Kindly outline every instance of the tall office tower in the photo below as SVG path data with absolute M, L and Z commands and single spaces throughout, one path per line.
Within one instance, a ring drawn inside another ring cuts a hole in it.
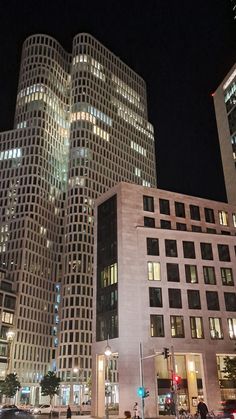
M 215 108 L 216 117 L 220 147 L 225 181 L 228 203 L 236 205 L 236 66 L 235 64 L 213 95 Z
M 19 303 L 16 311 L 13 368 L 17 371 L 24 386 L 24 393 L 31 402 L 39 401 L 38 383 L 43 374 L 56 366 L 62 381 L 62 399 L 64 403 L 81 401 L 81 383 L 87 381 L 91 372 L 93 245 L 93 208 L 95 198 L 120 181 L 127 181 L 146 186 L 156 186 L 154 142 L 152 125 L 147 120 L 146 90 L 144 81 L 118 58 L 89 34 L 78 34 L 73 41 L 72 54 L 68 54 L 53 38 L 43 35 L 33 35 L 24 42 L 17 99 L 14 130 L 2 133 L 0 142 L 1 228 L 1 264 L 8 272 L 19 295 Z M 115 274 L 108 267 L 107 276 Z

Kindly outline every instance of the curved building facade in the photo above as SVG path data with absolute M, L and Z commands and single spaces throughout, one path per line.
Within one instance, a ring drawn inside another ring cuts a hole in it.
M 6 269 L 19 296 L 19 301 L 12 326 L 15 330 L 13 368 L 18 374 L 24 389 L 21 398 L 33 402 L 41 400 L 37 384 L 49 369 L 57 370 L 62 381 L 62 399 L 64 403 L 82 402 L 81 385 L 89 380 L 91 369 L 93 266 L 93 241 L 94 201 L 97 197 L 120 181 L 126 181 L 145 186 L 156 186 L 155 158 L 153 129 L 147 118 L 146 86 L 143 80 L 119 59 L 89 34 L 79 34 L 73 39 L 72 55 L 65 52 L 58 42 L 46 35 L 33 35 L 25 41 L 23 47 L 15 116 L 14 130 L 2 133 L 0 145 L 1 231 L 0 257 L 1 266 Z M 112 330 L 103 331 L 111 335 Z

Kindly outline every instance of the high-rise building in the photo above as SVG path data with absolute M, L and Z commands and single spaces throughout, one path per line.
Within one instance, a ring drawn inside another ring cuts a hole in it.
M 210 410 L 219 410 L 223 400 L 236 398 L 235 384 L 224 374 L 225 356 L 235 358 L 236 322 L 236 206 L 157 189 L 122 183 L 98 198 L 95 222 L 94 318 L 93 327 L 93 415 L 97 417 L 104 417 L 104 399 L 108 410 L 116 408 L 118 417 L 126 410 L 132 412 L 134 401 L 139 399 L 139 410 L 142 404 L 137 392 L 139 387 L 145 387 L 150 396 L 145 399 L 144 417 L 157 417 L 171 412 L 172 401 L 177 397 L 178 408 L 188 410 L 194 415 L 199 398 L 203 396 Z M 109 268 L 115 274 L 108 276 Z M 112 327 L 108 327 L 113 318 Z M 175 375 L 181 378 L 177 382 Z
M 121 180 L 145 186 L 156 187 L 155 158 L 153 128 L 148 121 L 145 81 L 89 34 L 78 34 L 73 41 L 72 54 L 66 52 L 56 40 L 47 35 L 34 35 L 25 40 L 23 47 L 14 125 L 14 130 L 1 133 L 0 148 L 0 220 L 1 226 L 0 261 L 18 294 L 19 300 L 13 322 L 15 331 L 12 369 L 18 373 L 22 386 L 21 397 L 31 402 L 38 402 L 40 398 L 38 384 L 43 375 L 50 369 L 57 369 L 62 381 L 62 399 L 64 403 L 81 401 L 81 389 L 78 384 L 86 382 L 89 377 L 91 369 L 93 270 L 93 215 L 94 199 Z
M 230 0 L 233 13 L 233 16 L 235 20 L 236 18 L 236 0 Z
M 234 65 L 222 82 L 213 95 L 214 101 L 217 125 L 222 160 L 225 183 L 228 202 L 235 205 L 236 203 L 236 65 Z

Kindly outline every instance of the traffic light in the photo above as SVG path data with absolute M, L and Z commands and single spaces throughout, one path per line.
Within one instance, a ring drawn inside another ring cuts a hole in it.
M 163 350 L 162 354 L 163 354 L 165 359 L 166 359 L 170 356 L 169 352 L 169 348 L 164 347 Z
M 175 374 L 173 376 L 173 384 L 177 386 L 177 388 L 179 388 L 182 381 L 182 379 L 179 375 Z
M 143 387 L 138 387 L 137 391 L 137 395 L 142 398 L 144 398 L 149 397 L 150 393 L 149 390 Z
M 146 396 L 144 396 L 145 392 L 145 388 L 143 387 L 138 387 L 137 391 L 137 395 L 142 398 Z
M 149 397 L 150 393 L 148 389 L 144 389 L 144 397 L 143 395 L 144 398 Z

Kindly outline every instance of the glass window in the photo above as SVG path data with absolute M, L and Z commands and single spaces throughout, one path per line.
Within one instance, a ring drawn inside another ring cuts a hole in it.
M 201 232 L 202 230 L 201 226 L 193 225 L 192 226 L 192 231 L 195 232 Z
M 202 319 L 201 317 L 190 317 L 190 323 L 191 333 L 191 337 L 194 339 L 200 339 L 204 338 L 203 328 L 203 324 Z
M 148 262 L 148 280 L 160 281 L 161 280 L 160 273 L 160 263 L 158 262 Z
M 155 228 L 155 219 L 151 217 L 144 217 L 144 226 L 147 227 Z
M 171 222 L 167 220 L 160 220 L 160 225 L 161 229 L 171 229 Z
M 194 220 L 200 221 L 200 210 L 198 206 L 194 205 L 190 205 L 190 217 L 193 221 Z
M 183 248 L 184 258 L 193 258 L 197 257 L 195 255 L 195 249 L 194 242 L 188 241 L 183 241 Z
M 187 290 L 188 301 L 188 305 L 189 309 L 201 309 L 201 307 L 200 294 L 198 290 Z
M 205 221 L 211 223 L 215 223 L 215 220 L 214 213 L 213 209 L 208 208 L 204 208 L 205 217 Z
M 209 243 L 200 243 L 201 251 L 201 253 L 202 259 L 207 260 L 213 260 L 213 258 L 212 245 Z
M 15 308 L 16 303 L 16 299 L 15 297 L 7 296 L 6 294 L 4 302 L 4 307 L 10 309 L 14 310 Z
M 175 202 L 175 215 L 178 217 L 185 217 L 185 207 L 184 203 L 179 202 Z
M 4 311 L 2 313 L 2 322 L 10 324 L 13 324 L 13 313 L 8 312 Z
M 229 318 L 228 321 L 228 327 L 230 339 L 236 339 L 236 318 Z
M 163 199 L 160 198 L 159 201 L 160 213 L 163 214 L 170 215 L 170 209 L 169 200 Z
M 236 311 L 236 293 L 229 293 L 225 292 L 224 295 L 226 311 Z
M 212 234 L 216 234 L 216 229 L 212 228 L 206 228 L 206 232 Z
M 187 227 L 186 224 L 182 223 L 178 223 L 177 221 L 176 225 L 176 229 L 180 231 L 187 231 Z
M 213 291 L 206 291 L 206 295 L 207 305 L 208 310 L 220 310 L 219 304 L 218 293 L 219 292 Z
M 149 236 L 146 240 L 147 244 L 147 254 L 150 255 L 159 256 L 159 243 L 158 239 L 154 238 L 149 238 Z
M 210 317 L 209 319 L 210 333 L 211 339 L 223 339 L 223 334 L 222 330 L 221 319 L 220 318 L 216 318 Z
M 171 282 L 179 282 L 180 278 L 179 277 L 179 268 L 178 264 L 175 264 L 167 263 L 167 280 Z
M 218 248 L 219 260 L 222 261 L 230 261 L 230 259 L 229 246 L 224 244 L 218 244 Z
M 221 225 L 228 226 L 228 213 L 224 211 L 218 211 L 219 218 L 219 222 Z
M 163 315 L 150 315 L 150 331 L 151 337 L 164 337 L 164 326 Z
M 143 196 L 143 207 L 144 211 L 154 212 L 154 198 L 150 196 Z
M 149 287 L 149 301 L 150 307 L 162 307 L 162 292 L 161 288 L 159 288 Z
M 182 290 L 176 289 L 168 289 L 169 299 L 169 307 L 172 308 L 182 308 L 181 291 Z
M 205 284 L 209 284 L 214 285 L 216 284 L 216 280 L 215 271 L 214 267 L 210 266 L 203 266 L 203 270 L 204 280 Z
M 170 316 L 171 333 L 171 337 L 176 338 L 184 338 L 184 323 L 183 316 Z
M 221 273 L 222 283 L 223 285 L 227 285 L 229 286 L 234 285 L 233 274 L 232 269 L 230 268 L 221 268 Z
M 231 235 L 230 231 L 225 231 L 221 230 L 221 234 L 224 235 L 229 235 L 227 236 Z
M 165 240 L 165 246 L 166 256 L 169 257 L 176 257 L 178 256 L 177 251 L 177 245 L 176 240 L 167 240 L 169 239 Z
M 198 283 L 197 266 L 195 265 L 185 265 L 185 269 L 186 281 L 188 283 Z
M 234 213 L 232 214 L 233 226 L 236 227 L 236 213 Z

